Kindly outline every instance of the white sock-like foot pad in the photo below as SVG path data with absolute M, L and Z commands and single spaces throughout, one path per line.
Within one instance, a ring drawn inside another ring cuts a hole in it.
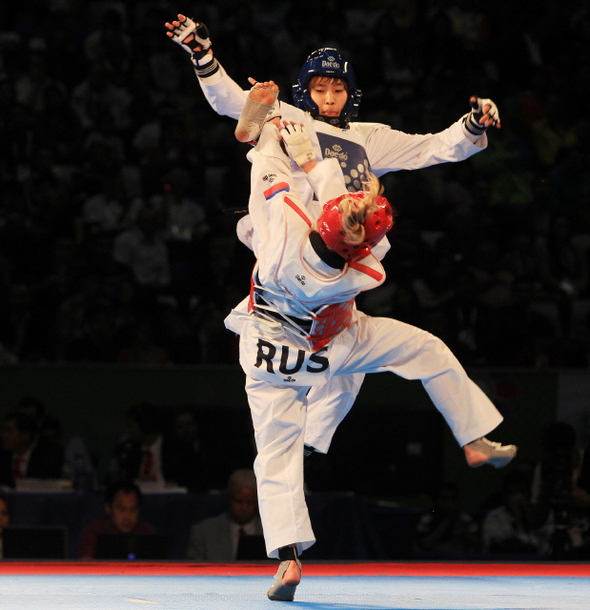
M 496 468 L 502 468 L 511 462 L 517 454 L 517 447 L 514 445 L 501 445 L 501 443 L 490 441 L 487 438 L 483 437 L 464 446 L 464 450 L 467 463 L 470 467 L 475 468 L 488 464 Z
M 274 91 L 266 87 L 261 87 L 270 91 L 275 95 L 275 101 L 271 104 L 265 104 L 254 100 L 248 95 L 237 124 L 235 131 L 235 137 L 241 142 L 253 142 L 258 138 L 265 122 L 279 115 L 279 105 L 277 101 L 278 91 Z

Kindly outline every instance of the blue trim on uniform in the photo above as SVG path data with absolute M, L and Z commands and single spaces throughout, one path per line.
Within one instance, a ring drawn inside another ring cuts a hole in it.
M 275 196 L 277 194 L 283 192 L 288 192 L 290 189 L 289 184 L 285 182 L 280 182 L 263 192 L 265 199 L 268 200 Z

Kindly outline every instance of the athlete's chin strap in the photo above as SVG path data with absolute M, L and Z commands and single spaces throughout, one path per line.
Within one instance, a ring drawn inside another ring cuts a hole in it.
M 330 117 L 319 115 L 312 117 L 316 120 L 324 122 L 336 127 L 344 129 L 348 127 L 349 122 L 348 118 L 338 117 Z

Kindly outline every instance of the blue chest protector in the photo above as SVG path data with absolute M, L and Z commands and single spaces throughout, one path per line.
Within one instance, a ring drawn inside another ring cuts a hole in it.
M 338 159 L 344 178 L 345 183 L 349 192 L 353 192 L 362 190 L 362 183 L 367 180 L 367 172 L 370 171 L 370 164 L 364 147 L 352 141 L 330 134 L 322 133 L 318 131 L 317 136 L 321 149 L 323 158 L 329 158 L 333 157 Z

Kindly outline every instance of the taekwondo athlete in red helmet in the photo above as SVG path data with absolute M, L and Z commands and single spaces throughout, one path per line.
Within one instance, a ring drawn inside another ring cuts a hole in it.
M 268 556 L 281 560 L 276 579 L 268 594 L 271 600 L 291 601 L 301 578 L 300 554 L 316 542 L 304 495 L 303 454 L 307 412 L 314 387 L 324 385 L 331 379 L 361 373 L 391 372 L 407 379 L 419 379 L 436 407 L 440 411 L 472 466 L 493 462 L 498 466 L 507 464 L 517 452 L 514 446 L 501 446 L 481 438 L 500 424 L 502 416 L 478 386 L 471 380 L 444 342 L 427 332 L 393 319 L 371 317 L 355 309 L 354 298 L 360 293 L 377 287 L 385 280 L 385 271 L 372 249 L 393 225 L 393 213 L 387 200 L 381 196 L 378 178 L 369 174 L 361 192 L 349 193 L 343 187 L 338 161 L 332 158 L 317 161 L 306 127 L 282 121 L 283 127 L 277 132 L 278 117 L 264 123 L 256 147 L 247 154 L 252 164 L 249 209 L 253 227 L 253 249 L 258 259 L 252 275 L 251 292 L 226 318 L 226 327 L 240 335 L 240 363 L 246 375 L 246 389 L 254 426 L 257 451 L 254 467 L 257 479 L 259 506 Z M 290 160 L 294 160 L 302 169 L 321 202 L 322 210 L 316 222 L 304 206 L 293 179 Z M 265 101 L 275 85 L 271 82 L 253 87 L 245 113 L 251 116 L 253 104 Z M 289 155 L 282 150 L 279 134 Z
M 293 91 L 294 105 L 276 101 L 283 119 L 304 124 L 310 134 L 317 159 L 334 158 L 339 161 L 343 180 L 348 190 L 359 190 L 369 171 L 378 177 L 392 171 L 421 169 L 438 163 L 462 161 L 487 148 L 486 128 L 500 125 L 498 109 L 492 100 L 474 97 L 470 98 L 471 110 L 448 128 L 436 134 L 408 134 L 379 123 L 365 123 L 352 120 L 358 115 L 361 96 L 352 66 L 336 48 L 322 48 L 311 53 L 304 63 Z M 189 53 L 199 83 L 208 102 L 218 114 L 239 119 L 249 93 L 231 79 L 213 54 L 212 45 L 206 25 L 178 14 L 178 20 L 166 23 L 167 35 Z M 314 386 L 311 391 L 315 396 L 309 411 L 306 442 L 308 453 L 314 450 L 327 453 L 335 430 L 352 406 L 362 384 L 363 373 L 354 375 L 334 377 L 324 386 Z M 296 164 L 292 164 L 293 177 L 302 201 L 315 219 L 319 213 L 318 197 L 306 179 L 305 174 Z M 252 220 L 249 215 L 239 221 L 237 231 L 241 241 L 252 249 Z M 385 237 L 377 248 L 386 252 L 389 246 Z M 250 139 L 255 139 L 256 129 Z

